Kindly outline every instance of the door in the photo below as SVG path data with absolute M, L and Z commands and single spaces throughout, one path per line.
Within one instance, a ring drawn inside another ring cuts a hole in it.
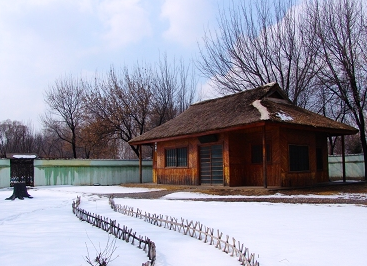
M 200 178 L 201 184 L 223 184 L 223 145 L 213 145 L 209 146 L 200 146 Z

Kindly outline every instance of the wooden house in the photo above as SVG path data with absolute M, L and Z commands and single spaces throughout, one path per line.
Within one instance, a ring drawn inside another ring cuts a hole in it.
M 327 136 L 341 136 L 353 134 L 359 132 L 354 128 L 296 106 L 292 104 L 282 91 L 277 83 L 271 83 L 260 87 L 231 95 L 201 102 L 192 105 L 184 112 L 172 120 L 133 139 L 129 143 L 133 145 L 154 145 L 153 168 L 153 181 L 159 184 L 208 185 L 241 186 L 277 186 L 286 187 L 305 186 L 329 181 L 328 172 Z

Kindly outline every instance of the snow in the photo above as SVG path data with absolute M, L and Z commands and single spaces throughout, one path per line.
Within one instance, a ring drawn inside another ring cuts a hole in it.
M 281 111 L 279 112 L 277 112 L 276 115 L 277 116 L 282 120 L 285 121 L 289 121 L 293 120 L 293 118 L 287 114 Z
M 265 87 L 270 87 L 275 85 L 277 83 L 275 82 L 272 82 L 268 83 L 262 86 Z
M 263 120 L 267 120 L 271 117 L 269 117 L 269 113 L 266 107 L 265 107 L 261 104 L 261 100 L 256 100 L 251 104 L 260 112 L 261 118 L 259 119 Z
M 20 158 L 27 159 L 32 159 L 36 158 L 36 155 L 13 155 L 13 158 L 22 159 Z
M 364 254 L 367 234 L 367 213 L 366 206 L 342 204 L 326 204 L 322 205 L 240 202 L 188 201 L 181 198 L 208 198 L 213 197 L 203 194 L 179 192 L 156 200 L 121 198 L 116 198 L 115 203 L 141 209 L 152 214 L 161 214 L 200 222 L 206 226 L 220 230 L 223 234 L 234 238 L 248 247 L 251 253 L 255 253 L 261 266 L 292 265 L 302 266 L 347 265 L 367 265 L 367 258 Z M 82 197 L 80 208 L 115 220 L 119 223 L 133 229 L 138 235 L 147 236 L 157 244 L 157 266 L 210 265 L 240 265 L 236 259 L 203 242 L 177 232 L 154 226 L 139 219 L 116 213 L 109 207 L 107 198 L 102 194 L 111 193 L 129 193 L 149 191 L 143 188 L 130 188 L 115 186 L 92 186 L 88 187 L 78 186 L 33 187 L 27 191 L 35 198 L 11 201 L 5 200 L 0 201 L 0 257 L 1 265 L 24 265 L 33 266 L 52 265 L 87 265 L 84 258 L 87 254 L 87 246 L 91 256 L 95 255 L 93 245 L 103 248 L 108 239 L 108 234 L 103 231 L 77 219 L 72 212 L 71 204 L 78 194 Z M 117 249 L 114 254 L 119 256 L 108 265 L 140 265 L 148 260 L 146 253 L 134 246 L 121 240 L 116 240 Z M 12 188 L 0 189 L 0 197 L 4 199 L 12 195 Z M 327 197 L 357 197 L 352 194 L 341 194 Z M 286 197 L 281 194 L 277 194 L 273 197 Z M 364 193 L 359 197 L 367 197 Z

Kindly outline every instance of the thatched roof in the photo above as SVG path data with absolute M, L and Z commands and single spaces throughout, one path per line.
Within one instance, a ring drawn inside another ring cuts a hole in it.
M 163 139 L 167 139 L 182 136 L 206 134 L 208 132 L 212 132 L 247 126 L 260 122 L 273 122 L 294 125 L 299 125 L 311 127 L 331 134 L 340 135 L 354 134 L 358 132 L 355 128 L 338 122 L 296 106 L 292 104 L 282 91 L 277 83 L 271 83 L 254 89 L 245 91 L 223 97 L 197 103 L 192 105 L 184 112 L 175 118 L 131 140 L 129 144 L 138 144 L 155 142 Z

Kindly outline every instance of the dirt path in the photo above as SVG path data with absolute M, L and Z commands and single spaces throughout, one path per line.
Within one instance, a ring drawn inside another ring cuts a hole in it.
M 247 190 L 233 189 L 228 189 L 226 194 L 221 187 L 216 192 L 214 188 L 210 188 L 207 194 L 216 195 L 215 192 L 219 193 L 222 197 L 200 198 L 191 198 L 169 199 L 173 200 L 208 201 L 235 202 L 259 202 L 280 203 L 303 204 L 352 204 L 367 205 L 367 197 L 360 194 L 365 194 L 359 190 L 358 193 L 351 194 L 352 196 L 348 198 L 340 197 L 329 198 L 323 197 L 302 197 L 302 195 L 313 193 L 308 189 L 305 191 L 297 190 L 297 194 L 295 191 L 281 191 L 282 194 L 293 195 L 297 195 L 297 197 L 263 197 L 266 195 L 271 195 L 277 193 L 276 191 L 269 191 L 269 190 L 260 192 L 252 193 Z M 118 198 L 150 199 L 157 199 L 176 192 L 199 192 L 195 190 L 200 190 L 200 192 L 205 193 L 205 189 L 199 188 L 195 189 L 189 188 L 178 189 L 176 186 L 174 189 L 168 189 L 156 191 L 133 193 L 123 193 L 113 194 L 113 197 Z M 315 193 L 320 195 L 331 195 L 341 193 L 349 193 L 351 192 L 335 191 L 330 192 L 330 188 L 327 188 L 322 191 L 318 189 Z M 239 195 L 256 196 L 254 197 L 233 197 L 233 195 Z M 226 195 L 232 195 L 232 197 L 223 197 Z M 351 190 L 349 186 L 348 190 Z M 110 197 L 111 195 L 105 195 Z
M 280 203 L 303 204 L 348 204 L 367 205 L 367 199 L 354 199 L 332 198 L 278 198 L 267 198 L 257 197 L 255 198 L 221 198 L 199 199 L 188 199 L 194 201 L 211 201 L 234 202 L 259 202 Z
M 125 198 L 144 199 L 158 199 L 165 196 L 175 192 L 176 191 L 165 190 L 162 190 L 158 191 L 143 192 L 135 193 L 120 193 L 114 194 L 112 195 L 116 198 Z

